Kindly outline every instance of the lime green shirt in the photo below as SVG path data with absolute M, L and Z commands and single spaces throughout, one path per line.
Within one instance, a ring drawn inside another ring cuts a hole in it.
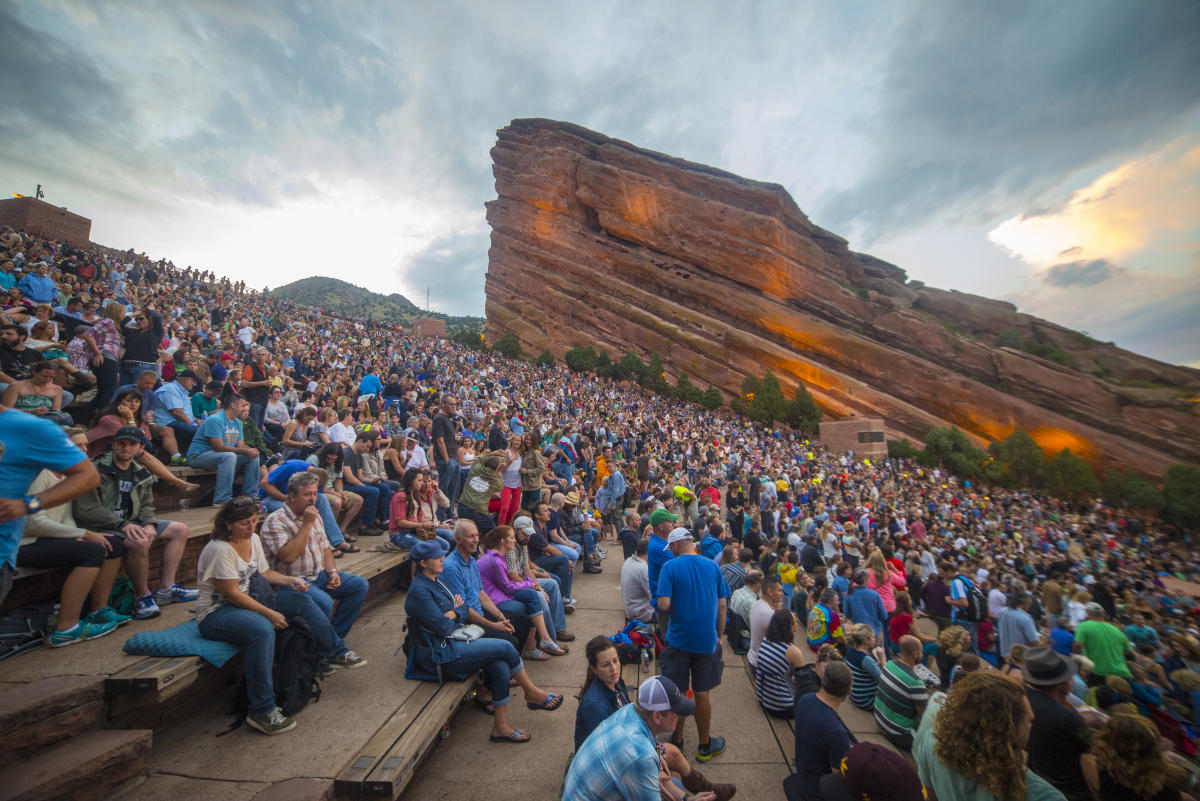
M 1083 647 L 1084 653 L 1094 664 L 1094 673 L 1102 676 L 1117 675 L 1127 678 L 1133 678 L 1126 665 L 1124 656 L 1131 648 L 1126 635 L 1119 628 L 1105 621 L 1088 619 L 1083 621 L 1078 625 L 1075 636 L 1078 643 Z

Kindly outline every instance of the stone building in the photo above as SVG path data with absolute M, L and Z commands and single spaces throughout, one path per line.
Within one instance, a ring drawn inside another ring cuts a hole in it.
M 820 423 L 820 438 L 822 443 L 834 453 L 843 454 L 852 450 L 856 457 L 882 459 L 887 457 L 887 449 L 884 420 L 879 418 L 867 418 L 854 417 L 847 419 Z
M 83 245 L 90 241 L 91 220 L 62 208 L 38 199 L 29 197 L 23 197 L 0 200 L 0 227 L 7 226 L 29 233 L 44 239 L 59 240 L 66 240 L 75 245 Z
M 446 338 L 446 325 L 444 320 L 437 319 L 426 317 L 421 317 L 414 321 L 412 325 L 412 331 L 414 336 L 423 337 L 435 337 Z

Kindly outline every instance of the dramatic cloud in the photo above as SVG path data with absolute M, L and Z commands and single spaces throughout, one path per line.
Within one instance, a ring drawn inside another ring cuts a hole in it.
M 1089 286 L 1105 281 L 1115 273 L 1116 269 L 1107 259 L 1096 259 L 1088 261 L 1078 261 L 1055 264 L 1047 270 L 1043 280 L 1056 287 Z

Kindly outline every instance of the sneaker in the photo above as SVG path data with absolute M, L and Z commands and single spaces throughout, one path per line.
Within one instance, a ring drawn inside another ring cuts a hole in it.
M 331 668 L 336 669 L 352 669 L 367 665 L 367 660 L 359 656 L 349 649 L 341 654 L 332 658 L 329 663 Z
M 133 616 L 120 614 L 110 606 L 106 606 L 89 614 L 86 619 L 88 623 L 114 623 L 118 626 L 123 625 L 131 620 Z
M 275 707 L 270 712 L 263 714 L 248 714 L 245 720 L 247 725 L 267 735 L 275 735 L 284 733 L 293 729 L 297 725 L 295 720 L 284 716 L 279 707 Z
M 51 634 L 49 640 L 49 645 L 56 648 L 68 646 L 80 642 L 105 636 L 115 630 L 119 624 L 114 622 L 100 623 L 87 622 L 81 620 L 75 627 L 67 631 L 54 630 Z
M 601 574 L 603 571 L 597 562 L 591 562 L 585 564 L 582 572 L 585 574 Z
M 566 615 L 574 614 L 576 610 L 575 606 L 567 604 L 564 604 L 563 610 Z
M 724 738 L 711 736 L 708 744 L 699 746 L 695 756 L 696 759 L 703 762 L 707 762 L 724 751 L 726 746 Z
M 564 606 L 570 606 L 572 607 L 576 605 L 576 600 L 573 598 L 564 598 L 562 599 Z
M 172 586 L 155 591 L 154 595 L 156 603 L 161 606 L 179 602 L 189 602 L 198 599 L 198 590 L 186 588 L 174 583 Z
M 335 671 L 329 661 L 325 660 L 321 660 L 319 663 L 316 671 L 318 678 L 323 679 L 327 678 L 332 675 Z
M 572 632 L 565 630 L 561 631 L 557 631 L 555 638 L 559 642 L 571 642 L 575 641 L 576 637 Z
M 156 617 L 161 614 L 161 610 L 155 600 L 155 596 L 150 593 L 137 599 L 134 612 L 134 619 L 140 620 L 144 620 Z
M 173 466 L 183 466 L 187 464 L 187 457 L 183 455 L 178 455 L 180 456 L 175 456 L 170 459 L 170 464 Z

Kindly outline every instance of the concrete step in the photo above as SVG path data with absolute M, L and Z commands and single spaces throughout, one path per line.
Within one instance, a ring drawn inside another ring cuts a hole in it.
M 103 712 L 104 694 L 104 680 L 94 676 L 61 676 L 37 680 L 29 684 L 0 691 L 0 769 L 57 743 L 99 727 Z
M 106 797 L 121 783 L 135 776 L 142 770 L 145 752 L 151 747 L 152 732 L 148 730 L 102 730 L 84 733 L 19 763 L 0 770 L 0 801 L 50 801 L 69 798 L 75 801 L 97 801 Z

